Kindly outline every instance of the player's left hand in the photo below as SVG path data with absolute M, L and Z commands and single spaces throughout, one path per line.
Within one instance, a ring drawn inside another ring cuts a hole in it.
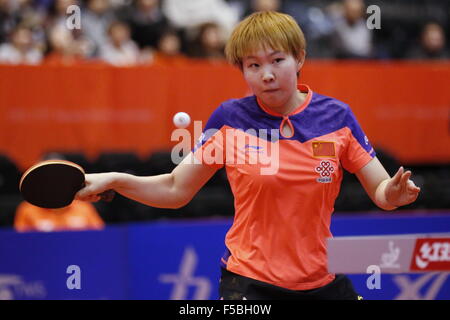
M 385 192 L 388 203 L 392 205 L 397 207 L 406 205 L 414 202 L 417 198 L 420 191 L 420 188 L 416 186 L 412 180 L 409 180 L 412 174 L 410 170 L 405 172 L 403 167 L 400 167 L 396 174 L 390 180 L 386 186 Z

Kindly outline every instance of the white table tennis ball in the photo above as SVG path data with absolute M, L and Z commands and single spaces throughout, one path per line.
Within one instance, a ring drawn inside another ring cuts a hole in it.
M 174 125 L 179 128 L 185 128 L 188 126 L 189 126 L 191 120 L 189 115 L 187 113 L 183 112 L 179 112 L 174 115 L 173 120 Z

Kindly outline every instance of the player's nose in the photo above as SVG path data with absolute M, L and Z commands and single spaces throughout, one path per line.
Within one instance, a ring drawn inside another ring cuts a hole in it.
M 262 76 L 262 80 L 265 82 L 270 82 L 274 80 L 275 78 L 275 76 L 273 72 L 268 68 L 267 68 L 263 70 Z

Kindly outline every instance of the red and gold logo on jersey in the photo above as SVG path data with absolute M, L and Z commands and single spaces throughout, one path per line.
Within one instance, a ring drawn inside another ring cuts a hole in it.
M 315 170 L 320 176 L 317 180 L 318 182 L 323 183 L 331 183 L 332 181 L 332 174 L 335 170 L 332 163 L 329 161 L 324 161 L 321 161 L 319 166 L 315 168 Z

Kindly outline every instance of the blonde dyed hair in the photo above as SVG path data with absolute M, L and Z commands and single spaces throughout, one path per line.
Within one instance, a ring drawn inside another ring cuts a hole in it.
M 295 20 L 289 15 L 272 11 L 264 11 L 262 12 L 255 12 L 243 20 L 236 26 L 227 42 L 225 49 L 225 53 L 228 61 L 242 69 L 242 62 L 243 58 L 257 50 L 270 48 L 274 50 L 279 50 L 290 54 L 296 58 L 300 56 L 300 52 L 306 49 L 306 41 L 303 32 Z

